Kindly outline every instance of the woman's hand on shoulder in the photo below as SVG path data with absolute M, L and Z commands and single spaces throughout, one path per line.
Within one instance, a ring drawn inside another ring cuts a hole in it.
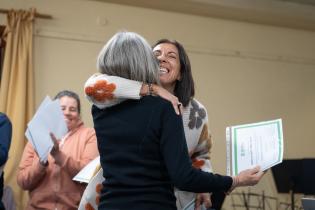
M 172 94 L 168 91 L 162 87 L 154 84 L 152 86 L 153 90 L 153 94 L 159 96 L 172 103 L 174 109 L 177 115 L 181 115 L 180 114 L 182 111 L 182 104 L 181 104 L 176 96 Z

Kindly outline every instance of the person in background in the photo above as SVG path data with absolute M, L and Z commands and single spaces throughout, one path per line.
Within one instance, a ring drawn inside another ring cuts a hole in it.
M 261 178 L 263 173 L 259 171 L 259 167 L 244 171 L 235 177 L 217 175 L 193 168 L 189 156 L 181 117 L 175 114 L 170 103 L 159 97 L 143 97 L 139 101 L 131 100 L 114 100 L 113 93 L 117 87 L 115 83 L 103 81 L 100 83 L 96 82 L 94 86 L 87 84 L 85 92 L 97 100 L 92 109 L 93 119 L 95 127 L 103 172 L 105 178 L 98 209 L 128 209 L 131 205 L 135 209 L 176 209 L 174 190 L 174 186 L 186 191 L 205 192 L 213 192 L 220 191 L 229 192 L 238 186 L 255 185 Z M 150 95 L 154 92 L 152 84 L 159 84 L 158 66 L 147 42 L 139 35 L 129 32 L 122 32 L 116 34 L 104 47 L 100 53 L 98 60 L 98 65 L 101 73 L 141 82 L 147 84 Z M 103 110 L 106 99 L 112 107 Z M 170 72 L 165 65 L 161 70 L 165 73 Z M 199 126 L 200 120 L 196 120 L 191 126 Z M 181 80 L 180 75 L 176 80 Z
M 73 210 L 77 209 L 82 195 L 86 185 L 73 181 L 72 178 L 87 164 L 92 160 L 99 155 L 97 148 L 97 144 L 95 132 L 93 128 L 85 127 L 80 116 L 80 100 L 78 95 L 71 91 L 65 90 L 58 93 L 54 98 L 60 100 L 60 104 L 68 128 L 68 132 L 61 140 L 57 140 L 53 133 L 50 134 L 54 145 L 51 151 L 47 162 L 41 162 L 31 144 L 28 142 L 24 150 L 20 164 L 18 168 L 17 181 L 18 185 L 23 189 L 29 191 L 30 198 L 26 210 L 40 209 L 61 210 Z
M 0 177 L 0 210 L 4 210 L 5 208 L 2 202 L 3 191 L 4 185 L 4 174 L 3 170 L 6 162 L 8 158 L 8 154 L 11 142 L 12 134 L 12 127 L 11 123 L 9 119 L 4 113 L 0 113 Z

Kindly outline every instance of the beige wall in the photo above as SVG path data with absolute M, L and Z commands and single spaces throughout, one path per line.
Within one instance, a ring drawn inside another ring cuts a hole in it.
M 225 126 L 279 118 L 283 118 L 285 146 L 284 158 L 293 158 L 314 157 L 315 135 L 314 131 L 315 107 L 315 33 L 284 28 L 273 27 L 216 19 L 130 7 L 91 1 L 75 0 L 1 0 L 1 8 L 27 9 L 31 7 L 36 7 L 38 12 L 53 15 L 53 20 L 36 19 L 35 52 L 36 105 L 38 105 L 46 94 L 53 96 L 61 89 L 72 89 L 79 93 L 83 102 L 83 119 L 87 124 L 92 125 L 90 114 L 90 106 L 83 97 L 82 90 L 83 83 L 90 75 L 96 71 L 95 64 L 96 57 L 104 42 L 116 32 L 122 29 L 138 32 L 151 42 L 164 37 L 176 39 L 183 43 L 190 55 L 197 91 L 197 97 L 208 109 L 210 128 L 215 142 L 212 152 L 212 162 L 216 172 L 225 173 Z M 276 190 L 269 172 L 257 187 L 249 190 L 260 192 L 264 190 L 270 195 L 276 195 Z M 5 23 L 5 15 L 0 14 L 0 23 Z M 225 208 L 230 209 L 227 201 Z

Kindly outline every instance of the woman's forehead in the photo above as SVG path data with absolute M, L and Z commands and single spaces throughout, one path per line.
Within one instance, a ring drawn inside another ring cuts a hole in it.
M 71 106 L 69 105 L 77 107 L 78 105 L 77 100 L 74 98 L 68 96 L 64 96 L 60 98 L 60 104 L 62 105 L 66 105 Z
M 176 46 L 174 44 L 170 43 L 161 43 L 157 45 L 153 48 L 153 51 L 158 51 L 169 52 L 173 52 L 177 54 L 178 54 L 178 50 Z

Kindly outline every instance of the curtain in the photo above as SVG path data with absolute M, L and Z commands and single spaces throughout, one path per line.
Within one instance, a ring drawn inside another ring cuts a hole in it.
M 21 190 L 16 181 L 16 173 L 23 151 L 26 141 L 24 134 L 28 122 L 34 114 L 34 84 L 33 61 L 33 29 L 35 13 L 35 9 L 30 9 L 30 11 L 16 11 L 12 10 L 7 13 L 7 23 L 4 34 L 6 42 L 6 46 L 0 88 L 0 110 L 8 115 L 12 122 L 13 128 L 13 133 L 9 157 L 4 170 L 5 176 L 5 184 L 10 186 L 13 190 L 17 209 L 23 210 L 28 197 L 27 193 Z

